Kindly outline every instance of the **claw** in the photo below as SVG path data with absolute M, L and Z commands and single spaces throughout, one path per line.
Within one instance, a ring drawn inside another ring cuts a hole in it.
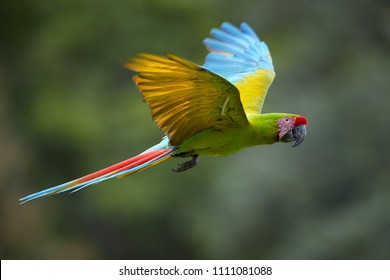
M 198 155 L 192 155 L 192 159 L 183 163 L 179 164 L 179 167 L 176 169 L 171 170 L 174 172 L 183 172 L 187 170 L 192 168 L 197 165 L 198 161 Z

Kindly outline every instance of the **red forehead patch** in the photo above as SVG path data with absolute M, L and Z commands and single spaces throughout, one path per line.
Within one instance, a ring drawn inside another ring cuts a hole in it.
M 305 117 L 301 116 L 297 116 L 299 117 L 296 117 L 295 124 L 293 125 L 297 126 L 302 125 L 307 125 L 308 123 Z

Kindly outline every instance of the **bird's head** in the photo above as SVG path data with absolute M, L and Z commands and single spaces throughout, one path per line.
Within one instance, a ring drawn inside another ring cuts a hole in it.
M 306 129 L 307 121 L 305 117 L 301 116 L 284 116 L 278 120 L 278 138 L 280 142 L 290 142 L 295 141 L 293 147 L 297 146 L 303 142 L 305 138 L 307 133 Z

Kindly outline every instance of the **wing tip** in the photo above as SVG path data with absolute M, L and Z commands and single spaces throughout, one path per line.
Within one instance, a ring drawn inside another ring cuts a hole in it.
M 203 42 L 209 52 L 207 55 L 203 66 L 209 70 L 226 78 L 232 83 L 239 81 L 244 76 L 255 73 L 257 70 L 261 69 L 274 71 L 274 67 L 269 49 L 266 43 L 260 39 L 250 25 L 244 21 L 238 27 L 228 21 L 224 21 L 219 28 L 213 28 L 210 33 L 212 37 L 203 39 Z M 241 64 L 232 64 L 233 60 L 236 62 L 241 59 Z M 215 55 L 219 56 L 217 61 Z

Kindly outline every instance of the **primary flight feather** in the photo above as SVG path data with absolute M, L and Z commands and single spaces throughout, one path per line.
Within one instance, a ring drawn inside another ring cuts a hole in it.
M 286 113 L 276 113 L 262 114 L 261 112 L 267 92 L 275 76 L 271 55 L 267 46 L 247 23 L 242 23 L 239 28 L 225 21 L 219 29 L 212 29 L 210 33 L 215 38 L 205 38 L 204 43 L 209 51 L 204 64 L 201 66 L 171 54 L 164 56 L 140 53 L 137 57 L 129 59 L 125 66 L 137 73 L 134 77 L 134 81 L 151 111 L 153 119 L 165 135 L 161 142 L 135 157 L 72 181 L 29 195 L 20 199 L 21 204 L 41 197 L 68 191 L 74 192 L 86 187 L 115 177 L 120 178 L 156 165 L 172 157 L 190 157 L 191 159 L 181 164 L 173 171 L 182 172 L 196 165 L 199 155 L 227 155 L 251 146 L 295 141 L 294 146 L 301 144 L 305 138 L 307 121 L 303 116 Z

